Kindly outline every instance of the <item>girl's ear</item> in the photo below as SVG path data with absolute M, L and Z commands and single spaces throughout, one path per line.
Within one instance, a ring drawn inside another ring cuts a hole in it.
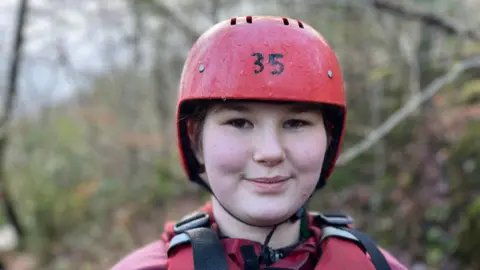
M 186 121 L 187 129 L 187 133 L 189 138 L 190 144 L 195 156 L 199 163 L 203 164 L 204 163 L 203 159 L 203 155 L 201 149 L 201 141 L 200 143 L 201 138 L 200 133 L 198 122 L 193 120 L 194 119 L 189 119 Z

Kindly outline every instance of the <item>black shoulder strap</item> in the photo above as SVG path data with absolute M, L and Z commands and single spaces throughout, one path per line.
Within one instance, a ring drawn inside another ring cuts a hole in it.
M 377 270 L 389 270 L 391 269 L 386 259 L 382 253 L 377 246 L 377 244 L 367 236 L 361 232 L 350 228 L 344 228 L 342 229 L 354 235 L 365 249 L 368 254 L 370 255 L 372 262 Z
M 315 223 L 321 228 L 323 233 L 322 236 L 321 241 L 329 237 L 336 237 L 355 242 L 359 247 L 370 255 L 372 263 L 374 264 L 376 270 L 392 270 L 386 259 L 374 241 L 364 234 L 347 226 L 353 224 L 353 218 L 340 214 L 323 214 L 314 212 L 310 212 L 314 219 Z
M 182 219 L 173 227 L 176 234 L 171 241 L 167 253 L 170 257 L 171 252 L 174 248 L 184 244 L 191 244 L 193 253 L 194 265 L 194 270 L 221 270 L 228 269 L 228 265 L 223 247 L 217 233 L 209 227 L 209 217 L 207 213 L 197 212 Z M 310 213 L 314 218 L 317 225 L 321 228 L 323 232 L 321 241 L 329 237 L 337 237 L 355 242 L 361 248 L 370 255 L 372 262 L 377 270 L 391 270 L 390 266 L 374 241 L 362 233 L 347 226 L 354 222 L 350 217 L 339 214 L 334 215 L 315 213 Z
M 194 213 L 177 222 L 174 227 L 174 231 L 176 234 L 171 241 L 167 253 L 169 257 L 174 248 L 182 244 L 191 244 L 193 253 L 194 267 L 195 270 L 224 270 L 229 268 L 226 258 L 225 252 L 217 233 L 208 226 L 209 217 L 207 213 Z

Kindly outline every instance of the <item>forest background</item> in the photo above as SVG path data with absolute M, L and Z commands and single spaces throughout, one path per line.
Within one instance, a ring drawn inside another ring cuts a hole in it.
M 235 16 L 260 15 L 278 15 L 302 20 L 319 30 L 333 46 L 339 57 L 345 78 L 349 109 L 347 132 L 341 158 L 327 187 L 312 198 L 311 209 L 323 211 L 342 211 L 354 217 L 356 226 L 370 235 L 412 269 L 480 269 L 480 198 L 480 16 L 480 0 L 290 0 L 214 0 L 204 1 L 182 0 L 69 0 L 3 0 L 0 4 L 0 193 L 0 257 L 7 269 L 107 269 L 127 253 L 158 238 L 167 219 L 176 219 L 195 209 L 208 198 L 207 194 L 187 181 L 181 169 L 175 142 L 174 108 L 182 66 L 189 48 L 202 32 L 215 23 Z

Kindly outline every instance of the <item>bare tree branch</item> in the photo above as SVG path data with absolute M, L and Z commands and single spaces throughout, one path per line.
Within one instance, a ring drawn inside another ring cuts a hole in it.
M 436 79 L 426 87 L 426 89 L 415 95 L 400 109 L 392 115 L 381 125 L 373 131 L 362 141 L 353 146 L 342 153 L 337 162 L 337 165 L 344 165 L 351 161 L 369 149 L 377 142 L 386 135 L 402 121 L 418 108 L 421 104 L 431 98 L 446 85 L 455 80 L 459 75 L 467 70 L 474 68 L 480 68 L 480 57 L 465 60 L 456 64 L 451 70 L 444 75 Z
M 436 27 L 444 31 L 449 34 L 461 35 L 465 35 L 474 40 L 480 40 L 480 32 L 473 29 L 468 29 L 468 27 L 444 16 L 412 5 L 399 4 L 388 0 L 370 0 L 373 7 L 379 10 L 387 12 L 405 19 L 416 20 L 420 21 L 428 25 Z M 160 1 L 156 1 L 152 5 L 153 7 L 158 13 L 163 15 L 166 19 L 170 20 L 182 30 L 193 43 L 200 35 L 200 32 L 195 29 L 181 16 L 169 6 Z M 344 1 L 327 1 L 311 3 L 309 5 L 330 5 L 334 4 L 338 6 L 355 7 L 359 8 L 364 7 L 359 1 L 342 0 Z
M 150 6 L 154 11 L 163 16 L 164 19 L 169 20 L 171 24 L 175 25 L 179 28 L 184 32 L 186 36 L 192 44 L 196 41 L 201 34 L 201 32 L 196 29 L 184 19 L 182 15 L 166 4 L 162 1 L 150 1 L 148 2 L 144 2 L 144 4 L 150 3 Z M 143 3 L 139 3 L 140 6 Z
M 19 220 L 17 212 L 6 184 L 7 184 L 7 179 L 5 166 L 6 150 L 8 146 L 8 142 L 9 138 L 8 133 L 8 128 L 12 114 L 14 103 L 16 99 L 18 91 L 18 76 L 22 55 L 21 50 L 24 40 L 23 32 L 27 13 L 28 0 L 22 0 L 20 3 L 16 29 L 14 38 L 13 51 L 12 53 L 13 57 L 9 73 L 9 77 L 4 105 L 4 111 L 0 121 L 0 191 L 3 196 L 4 206 L 8 217 L 13 226 L 14 226 L 19 237 L 20 245 L 21 247 L 23 244 L 23 240 L 24 232 Z
M 326 0 L 320 1 L 306 0 L 306 3 L 312 7 L 330 7 L 353 8 L 359 8 L 361 9 L 366 8 L 370 5 L 379 10 L 402 18 L 406 20 L 416 20 L 428 25 L 435 27 L 452 35 L 465 35 L 470 38 L 476 40 L 480 40 L 480 31 L 473 29 L 469 29 L 467 25 L 463 25 L 445 16 L 410 4 L 408 5 L 397 3 L 400 1 L 388 0 Z M 283 3 L 288 2 L 283 0 L 277 0 Z
M 219 11 L 221 3 L 220 0 L 210 0 L 211 7 L 210 10 L 210 16 L 213 23 L 217 23 L 219 19 Z
M 444 31 L 449 34 L 461 35 L 465 35 L 472 39 L 476 40 L 480 40 L 480 33 L 476 30 L 472 29 L 468 29 L 468 27 L 460 24 L 446 17 L 427 10 L 411 5 L 399 4 L 399 3 L 387 0 L 372 0 L 372 4 L 376 9 L 381 10 L 406 19 L 414 20 L 418 20 L 428 25 L 436 27 Z

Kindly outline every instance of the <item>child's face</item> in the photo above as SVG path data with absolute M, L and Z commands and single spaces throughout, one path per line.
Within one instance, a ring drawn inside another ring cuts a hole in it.
M 221 104 L 213 106 L 208 110 L 202 130 L 200 141 L 202 151 L 197 153 L 197 157 L 205 166 L 206 180 L 219 201 L 236 216 L 246 221 L 259 225 L 282 221 L 296 212 L 306 201 L 314 190 L 320 175 L 327 146 L 327 136 L 321 112 L 309 109 L 299 104 L 294 104 L 245 103 Z

